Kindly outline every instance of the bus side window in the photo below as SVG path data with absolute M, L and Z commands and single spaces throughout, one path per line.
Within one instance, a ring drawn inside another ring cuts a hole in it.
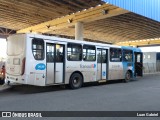
M 130 62 L 134 61 L 132 60 L 133 58 L 133 54 L 132 50 L 123 50 L 123 61 Z
M 95 61 L 96 60 L 96 56 L 95 58 L 96 54 L 96 50 L 95 46 L 89 45 L 83 45 L 83 60 L 86 61 Z
M 110 61 L 113 62 L 121 62 L 122 60 L 122 50 L 119 48 L 110 48 Z
M 63 62 L 64 61 L 63 48 L 64 50 L 63 45 L 56 45 L 56 62 Z
M 48 62 L 54 62 L 54 48 L 53 44 L 47 43 L 47 47 L 46 60 Z
M 81 44 L 69 43 L 67 45 L 67 60 L 72 61 L 81 61 L 82 59 L 82 48 Z
M 43 60 L 44 58 L 44 40 L 43 39 L 35 38 L 33 39 L 32 40 L 32 51 L 33 55 L 36 60 Z
M 38 59 L 40 59 L 40 55 L 39 54 L 35 54 L 35 58 Z

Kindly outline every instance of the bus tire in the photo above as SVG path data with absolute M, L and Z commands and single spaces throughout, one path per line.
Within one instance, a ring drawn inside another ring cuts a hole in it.
M 77 89 L 81 87 L 83 83 L 83 78 L 81 74 L 77 73 L 73 73 L 70 78 L 69 85 L 71 89 Z
M 124 83 L 125 81 L 126 83 L 130 81 L 131 79 L 131 72 L 129 71 L 127 71 L 125 75 Z

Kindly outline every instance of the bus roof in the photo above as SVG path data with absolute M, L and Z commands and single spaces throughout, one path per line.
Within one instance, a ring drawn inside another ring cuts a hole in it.
M 141 49 L 139 48 L 128 46 L 123 46 L 120 48 L 124 49 L 133 50 L 135 52 L 141 52 Z
M 36 34 L 27 33 L 27 36 L 37 38 L 41 38 L 45 40 L 55 40 L 63 42 L 70 42 L 82 44 L 87 44 L 99 46 L 106 47 L 114 47 L 121 48 L 121 46 L 115 45 L 104 43 L 91 42 L 79 40 L 70 39 L 57 37 L 53 36 L 48 36 L 44 35 Z
M 94 45 L 104 47 L 114 47 L 119 48 L 132 50 L 137 52 L 141 52 L 142 51 L 138 48 L 125 46 L 121 46 L 115 45 L 104 43 L 91 42 L 79 40 L 70 39 L 57 37 L 53 36 L 42 35 L 40 34 L 27 33 L 23 34 L 25 33 L 21 34 L 23 33 L 19 34 L 14 34 L 9 36 L 9 37 L 21 35 L 24 35 L 28 37 L 35 38 L 40 38 L 46 40 L 54 40 L 58 42 L 69 42 L 73 43 L 86 44 Z

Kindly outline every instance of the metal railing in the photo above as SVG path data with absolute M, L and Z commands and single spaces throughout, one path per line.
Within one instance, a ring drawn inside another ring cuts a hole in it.
M 143 63 L 143 73 L 153 73 L 160 72 L 160 60 L 155 63 Z

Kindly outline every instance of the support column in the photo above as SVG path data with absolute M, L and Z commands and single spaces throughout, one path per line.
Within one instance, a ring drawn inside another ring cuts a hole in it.
M 75 39 L 78 40 L 83 40 L 83 23 L 81 22 L 77 22 L 75 25 Z

